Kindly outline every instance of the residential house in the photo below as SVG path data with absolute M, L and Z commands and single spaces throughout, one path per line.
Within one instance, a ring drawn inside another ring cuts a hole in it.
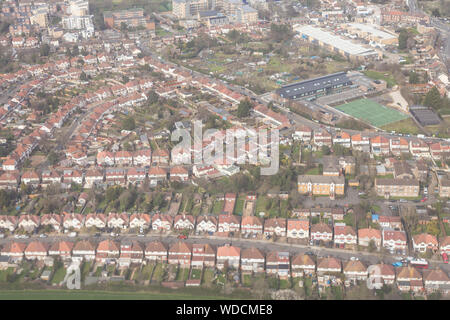
M 414 235 L 412 238 L 412 242 L 414 251 L 423 253 L 427 251 L 427 250 L 431 250 L 431 252 L 435 253 L 437 252 L 439 248 L 439 244 L 437 238 L 433 235 L 425 233 L 420 233 L 422 234 Z
M 292 239 L 309 240 L 309 219 L 305 218 L 301 218 L 303 219 L 288 219 L 287 222 L 287 237 L 288 239 Z
M 286 235 L 286 219 L 282 218 L 269 218 L 271 219 L 266 219 L 264 222 L 264 233 L 267 237 L 267 235 L 271 236 L 275 235 L 279 237 L 285 237 Z
M 293 258 L 291 262 L 291 271 L 292 277 L 301 277 L 304 275 L 311 275 L 315 273 L 316 265 L 313 259 L 310 255 L 302 254 L 298 254 L 293 257 Z
M 165 230 L 163 231 L 168 231 L 172 228 L 173 222 L 173 217 L 167 214 L 154 214 L 152 217 L 152 229 L 156 231 L 160 231 Z
M 403 231 L 398 231 L 390 229 L 383 229 L 382 233 L 383 243 L 383 247 L 393 252 L 405 254 L 406 252 L 407 246 L 407 242 L 406 233 Z
M 134 241 L 128 240 L 122 240 L 120 246 L 120 255 L 118 261 L 119 267 L 128 267 L 132 264 L 141 264 L 143 260 L 144 255 L 144 251 L 141 245 L 138 241 L 132 240 Z
M 215 216 L 205 215 L 200 215 L 202 216 L 197 216 L 196 225 L 196 231 L 202 233 L 207 232 L 211 233 L 215 233 L 217 230 L 217 219 Z
M 157 261 L 166 262 L 167 260 L 168 254 L 168 250 L 165 244 L 160 241 L 156 240 L 155 240 L 151 242 L 150 242 L 146 245 L 145 252 L 145 258 L 148 260 L 153 261 Z
M 77 242 L 76 242 L 72 250 L 72 256 L 82 258 L 88 261 L 91 261 L 95 259 L 96 255 L 96 247 L 94 243 L 92 241 L 88 240 L 82 240 Z
M 21 228 L 27 232 L 32 232 L 37 229 L 40 225 L 40 219 L 38 216 L 34 215 L 20 215 L 17 225 L 18 228 Z
M 351 260 L 346 262 L 345 261 L 343 268 L 343 272 L 346 278 L 346 279 L 355 281 L 356 280 L 366 280 L 368 276 L 368 273 L 367 268 L 364 264 L 364 263 L 359 260 Z
M 190 215 L 180 214 L 181 215 L 176 215 L 174 219 L 174 223 L 173 225 L 175 230 L 193 230 L 195 226 L 195 220 L 194 216 Z
M 2 215 L 0 215 L 0 229 L 5 229 L 10 231 L 11 232 L 15 230 L 17 226 L 18 222 L 18 220 L 16 216 Z
M 144 230 L 150 228 L 151 224 L 151 217 L 149 214 L 141 213 L 136 213 L 131 215 L 129 221 L 129 225 L 130 229 L 135 229 L 139 228 Z
M 401 267 L 397 268 L 396 277 L 397 285 L 399 290 L 405 292 L 413 291 L 414 292 L 418 292 L 423 291 L 423 280 L 422 276 L 418 270 L 411 266 L 406 267 Z
M 49 253 L 50 256 L 59 256 L 64 259 L 68 259 L 71 258 L 74 245 L 74 243 L 69 241 L 65 241 L 61 240 L 62 241 L 57 241 L 55 242 L 50 246 Z
M 357 237 L 356 233 L 353 228 L 354 227 L 348 226 L 335 226 L 334 229 L 334 243 L 336 247 L 344 248 L 345 247 L 355 247 L 357 243 Z
M 31 241 L 27 246 L 24 252 L 25 256 L 26 259 L 33 260 L 42 260 L 47 257 L 48 253 L 48 244 L 40 241 Z
M 435 292 L 439 292 L 447 296 L 450 292 L 450 279 L 447 273 L 441 269 L 437 268 L 432 270 L 425 270 L 423 274 L 424 286 L 425 291 L 429 294 Z
M 63 227 L 66 229 L 80 230 L 84 225 L 84 222 L 85 216 L 84 216 L 80 214 L 71 213 L 73 214 L 66 213 L 63 218 Z
M 127 229 L 129 225 L 129 215 L 126 213 L 120 213 L 122 214 L 116 213 L 109 213 L 107 219 L 107 226 L 108 228 L 117 229 Z
M 90 214 L 86 215 L 85 222 L 85 226 L 86 228 L 90 228 L 94 227 L 101 230 L 107 227 L 107 218 L 105 214 L 99 213 L 101 214 Z
M 57 214 L 45 214 L 41 217 L 40 221 L 40 225 L 45 227 L 46 226 L 50 226 L 52 230 L 59 231 L 61 230 L 62 222 L 62 216 Z
M 339 259 L 332 257 L 326 257 L 324 258 L 319 258 L 317 262 L 317 272 L 321 274 L 328 273 L 341 273 L 342 269 L 341 262 Z
M 185 267 L 190 267 L 192 254 L 192 244 L 180 241 L 177 242 L 172 244 L 171 244 L 169 248 L 168 255 L 168 263 L 171 264 L 177 264 L 184 268 Z
M 240 261 L 240 257 L 241 249 L 238 247 L 232 246 L 228 244 L 223 245 L 225 246 L 221 246 L 217 248 L 217 261 L 216 266 L 218 269 L 222 269 L 226 266 L 230 268 L 237 269 L 239 269 Z
M 263 233 L 263 223 L 261 219 L 257 217 L 253 216 L 246 216 L 242 218 L 241 227 L 241 234 L 254 234 L 258 235 Z
M 361 246 L 365 247 L 369 247 L 370 243 L 372 242 L 375 247 L 376 247 L 379 251 L 381 247 L 382 235 L 380 230 L 372 228 L 364 228 L 358 230 L 358 244 Z
M 193 244 L 192 247 L 192 258 L 191 265 L 193 268 L 214 267 L 215 265 L 216 253 L 214 248 L 209 244 Z
M 129 185 L 133 185 L 138 186 L 144 183 L 145 180 L 147 176 L 147 170 L 144 168 L 131 167 L 133 168 L 128 169 L 127 176 L 127 180 L 129 184 Z
M 241 224 L 240 217 L 235 215 L 225 214 L 224 214 L 219 215 L 218 231 L 221 232 L 239 232 L 240 226 Z
M 332 228 L 331 230 L 330 226 L 324 223 L 317 223 L 319 224 L 315 224 L 311 225 L 311 230 L 310 235 L 311 233 L 311 243 L 318 245 L 321 241 L 325 242 L 326 243 L 332 241 L 333 237 Z
M 266 274 L 273 274 L 278 276 L 281 278 L 286 278 L 290 277 L 290 257 L 289 252 L 285 251 L 281 252 L 282 251 L 270 251 L 266 256 Z
M 257 273 L 264 272 L 265 259 L 264 255 L 258 248 L 252 247 L 241 250 L 241 273 Z
M 108 263 L 112 262 L 114 263 L 119 258 L 120 252 L 120 248 L 119 244 L 115 241 L 108 239 L 102 241 L 98 244 L 96 252 L 96 256 L 95 258 L 97 262 L 102 263 Z
M 25 250 L 27 247 L 27 243 L 21 242 L 8 242 L 2 247 L 1 252 L 1 256 L 6 256 L 11 258 L 17 261 L 18 260 L 22 260 Z

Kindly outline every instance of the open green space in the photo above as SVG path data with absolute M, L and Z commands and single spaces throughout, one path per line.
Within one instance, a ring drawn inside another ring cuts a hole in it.
M 207 295 L 202 296 L 197 294 L 193 294 L 177 292 L 169 293 L 147 292 L 120 292 L 98 291 L 76 290 L 26 290 L 22 291 L 18 290 L 2 290 L 0 293 L 0 300 L 173 300 L 196 299 L 196 300 L 227 299 L 227 297 Z

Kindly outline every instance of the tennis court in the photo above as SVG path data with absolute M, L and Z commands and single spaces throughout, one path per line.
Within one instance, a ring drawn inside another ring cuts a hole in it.
M 408 116 L 398 111 L 379 104 L 374 101 L 367 99 L 359 99 L 343 105 L 336 106 L 335 108 L 341 111 L 354 117 L 369 123 L 377 127 L 381 127 L 387 124 L 399 121 L 408 118 Z

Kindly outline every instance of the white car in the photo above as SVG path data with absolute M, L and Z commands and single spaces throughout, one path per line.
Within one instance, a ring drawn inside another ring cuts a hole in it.
M 14 236 L 15 239 L 20 239 L 21 237 L 22 236 L 17 234 L 15 235 Z
M 42 234 L 38 237 L 42 238 L 46 238 L 49 237 L 45 234 Z

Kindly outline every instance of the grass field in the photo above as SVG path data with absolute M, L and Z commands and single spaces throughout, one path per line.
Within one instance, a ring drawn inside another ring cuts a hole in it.
M 23 291 L 9 290 L 2 290 L 0 293 L 0 300 L 181 300 L 190 299 L 203 300 L 226 299 L 231 299 L 226 297 L 206 295 L 200 296 L 196 294 L 182 293 L 168 293 L 146 292 L 120 292 L 98 291 L 75 290 L 71 291 L 67 290 L 29 290 Z
M 408 118 L 397 122 L 388 124 L 382 127 L 381 129 L 388 131 L 395 131 L 398 133 L 407 134 L 411 134 L 416 135 L 422 133 L 420 129 L 416 124 L 412 118 Z
M 377 80 L 382 80 L 386 81 L 387 85 L 388 88 L 392 87 L 397 84 L 393 76 L 389 73 L 385 73 L 372 70 L 367 70 L 363 72 L 367 77 Z
M 371 100 L 367 99 L 359 99 L 343 105 L 338 106 L 335 108 L 356 118 L 360 119 L 369 123 L 377 127 L 381 127 L 386 125 L 392 123 L 408 118 L 408 116 L 403 114 L 400 112 L 389 108 L 379 104 Z

